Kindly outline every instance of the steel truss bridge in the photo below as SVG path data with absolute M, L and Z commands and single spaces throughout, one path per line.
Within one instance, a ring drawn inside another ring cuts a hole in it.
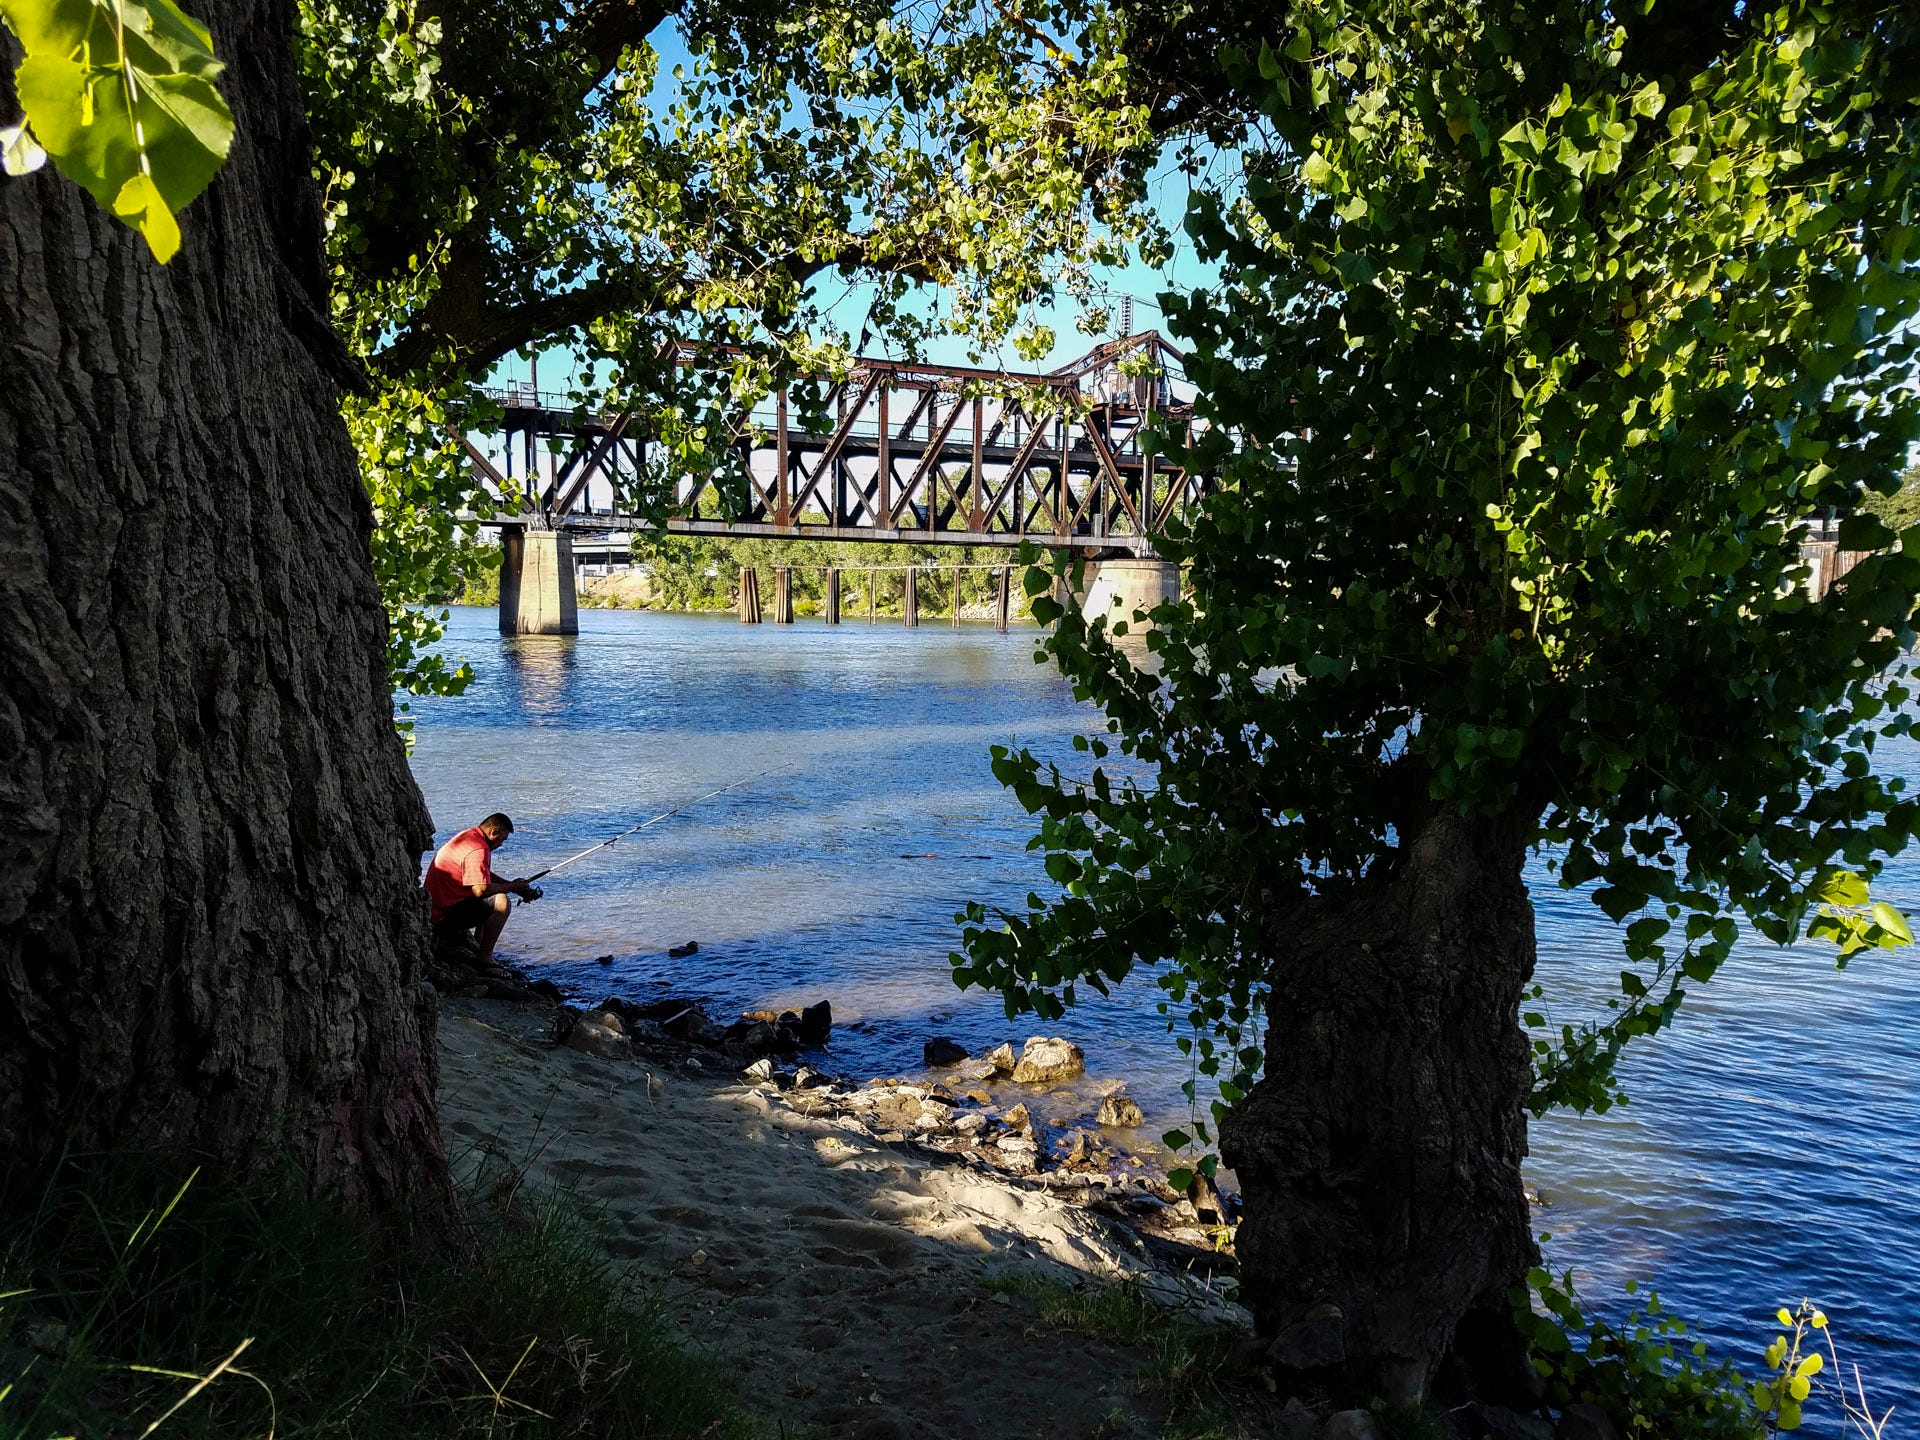
M 1044 375 L 862 358 L 826 394 L 834 428 L 819 436 L 794 424 L 784 390 L 748 416 L 735 443 L 750 492 L 743 507 L 729 507 L 711 476 L 675 479 L 666 530 L 679 534 L 1012 546 L 1028 541 L 1095 554 L 1151 556 L 1151 537 L 1205 495 L 1208 481 L 1143 449 L 1149 419 L 1183 442 L 1193 436 L 1192 406 L 1173 394 L 1183 356 L 1156 332 L 1146 331 L 1104 344 L 1070 364 Z M 501 514 L 487 524 L 590 534 L 651 529 L 649 520 L 621 510 L 622 498 L 660 481 L 665 457 L 631 414 L 590 415 L 548 406 L 537 393 L 518 389 L 503 393 L 504 463 L 465 439 L 474 472 L 496 495 Z

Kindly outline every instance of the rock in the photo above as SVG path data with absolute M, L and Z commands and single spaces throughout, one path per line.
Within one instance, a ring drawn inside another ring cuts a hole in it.
M 617 1002 L 625 1008 L 624 1012 L 632 1019 L 663 1023 L 689 1010 L 699 1012 L 701 1003 L 691 998 L 675 997 L 640 1004 L 624 1001 Z M 612 1005 L 617 1003 L 611 999 L 605 1004 Z
M 571 1030 L 564 1042 L 568 1048 L 604 1059 L 629 1059 L 631 1054 L 630 1043 L 623 1031 L 601 1023 L 593 1017 L 583 1017 Z
M 1080 1166 L 1089 1163 L 1089 1153 L 1088 1137 L 1084 1131 L 1074 1130 L 1068 1138 L 1067 1148 L 1061 1157 L 1061 1164 L 1067 1166 Z
M 923 1050 L 924 1064 L 929 1067 L 944 1067 L 956 1065 L 970 1058 L 969 1052 L 957 1042 L 944 1037 L 936 1037 L 926 1041 Z
M 1361 1409 L 1352 1409 L 1331 1414 L 1322 1425 L 1318 1433 L 1318 1440 L 1385 1440 L 1385 1434 L 1377 1419 L 1371 1412 Z
M 1034 1134 L 1034 1122 L 1028 1108 L 1023 1102 L 1008 1109 L 1000 1119 L 1010 1133 L 1018 1135 L 1024 1134 L 1030 1137 Z
M 979 1105 L 986 1106 L 993 1103 L 993 1097 L 990 1092 L 982 1088 L 976 1088 L 964 1092 L 962 1098 Z
M 667 952 L 668 957 L 672 959 L 679 959 L 686 958 L 697 953 L 699 948 L 697 942 L 690 942 L 677 946 L 671 947 Z
M 1206 1175 L 1196 1172 L 1185 1193 L 1185 1198 L 1191 1205 L 1200 1223 L 1211 1226 L 1221 1226 L 1231 1223 L 1230 1208 L 1215 1185 Z
M 1125 1095 L 1117 1094 L 1105 1097 L 1098 1110 L 1095 1121 L 1100 1125 L 1123 1128 L 1136 1128 L 1144 1123 L 1144 1115 L 1138 1104 Z
M 596 962 L 603 966 L 611 966 L 615 958 L 613 954 L 607 954 L 597 957 Z
M 769 1055 L 782 1048 L 782 1038 L 777 1027 L 763 1022 L 756 1022 L 744 1027 L 730 1027 L 725 1034 L 726 1039 L 735 1042 L 755 1056 Z
M 1300 1371 L 1319 1370 L 1344 1363 L 1346 1358 L 1344 1316 L 1338 1306 L 1316 1305 L 1306 1312 L 1304 1317 L 1282 1328 L 1267 1348 L 1267 1357 L 1277 1368 Z
M 794 1073 L 793 1086 L 797 1089 L 823 1088 L 832 1084 L 831 1078 L 808 1066 L 799 1066 Z
M 563 1004 L 556 1011 L 553 1018 L 553 1042 L 556 1046 L 565 1044 L 568 1035 L 580 1019 L 580 1011 Z
M 52 1318 L 28 1321 L 25 1332 L 26 1343 L 32 1349 L 44 1355 L 57 1356 L 67 1352 L 69 1341 L 69 1326 L 63 1322 Z
M 565 1000 L 565 994 L 555 982 L 543 978 L 530 983 L 527 988 L 537 996 L 554 1004 L 562 1004 Z
M 1010 1073 L 1015 1069 L 1018 1062 L 1010 1042 L 1003 1044 L 988 1052 L 982 1059 L 993 1068 L 993 1073 L 997 1074 Z
M 813 1047 L 823 1046 L 828 1042 L 832 1025 L 832 1015 L 830 1002 L 824 1000 L 807 1007 L 800 1013 L 797 1026 L 798 1038 L 801 1044 Z
M 627 1031 L 625 1019 L 618 1009 L 611 1006 L 604 1005 L 582 1016 L 583 1022 L 597 1024 L 613 1030 L 624 1038 Z
M 976 1111 L 957 1116 L 952 1122 L 952 1128 L 956 1133 L 966 1136 L 975 1136 L 984 1130 L 989 1122 L 987 1116 L 980 1112 Z
M 1079 1046 L 1058 1038 L 1032 1037 L 1026 1041 L 1011 1077 L 1016 1083 L 1041 1084 L 1070 1079 L 1085 1072 L 1084 1054 Z
M 1038 1147 L 1032 1140 L 1017 1136 L 1005 1136 L 995 1142 L 1003 1163 L 1010 1168 L 1029 1173 L 1038 1168 Z
M 771 1081 L 774 1077 L 774 1065 L 770 1058 L 762 1057 L 746 1067 L 744 1073 L 757 1080 L 764 1081 Z
M 963 1059 L 955 1065 L 953 1078 L 957 1083 L 970 1084 L 992 1080 L 1001 1072 L 992 1062 L 986 1059 Z
M 742 1020 L 749 1022 L 757 1022 L 776 1026 L 780 1024 L 782 1019 L 781 1012 L 766 1009 L 742 1012 Z
M 1583 1403 L 1568 1406 L 1561 1416 L 1557 1434 L 1560 1440 L 1620 1440 L 1620 1432 L 1608 1413 L 1598 1405 Z

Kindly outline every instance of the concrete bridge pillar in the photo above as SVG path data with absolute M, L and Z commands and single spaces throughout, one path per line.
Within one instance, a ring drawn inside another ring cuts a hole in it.
M 503 528 L 499 612 L 499 630 L 504 635 L 578 635 L 576 574 L 570 536 L 560 531 Z
M 1086 562 L 1080 605 L 1082 615 L 1089 621 L 1104 615 L 1110 626 L 1125 621 L 1131 634 L 1143 634 L 1148 625 L 1132 620 L 1135 610 L 1150 611 L 1158 604 L 1180 598 L 1180 568 L 1172 562 L 1150 558 L 1129 557 Z

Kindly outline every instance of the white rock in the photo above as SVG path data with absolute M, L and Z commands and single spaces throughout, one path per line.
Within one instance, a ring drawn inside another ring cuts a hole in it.
M 1058 1037 L 1035 1037 L 1027 1039 L 1011 1077 L 1017 1083 L 1038 1084 L 1070 1079 L 1085 1072 L 1084 1054 L 1079 1046 Z

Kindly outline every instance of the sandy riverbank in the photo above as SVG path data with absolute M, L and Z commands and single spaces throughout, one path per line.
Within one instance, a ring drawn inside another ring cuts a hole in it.
M 743 1400 L 795 1434 L 871 1437 L 1116 1437 L 1160 1435 L 1163 1418 L 1135 1381 L 1143 1356 L 1058 1329 L 1030 1335 L 1023 1304 L 986 1288 L 991 1278 L 1024 1275 L 1071 1283 L 1142 1282 L 1200 1314 L 1231 1318 L 1237 1313 L 1156 1261 L 1126 1228 L 1045 1189 L 866 1135 L 836 1118 L 797 1113 L 775 1093 L 729 1076 L 591 1056 L 550 1045 L 551 1018 L 535 1008 L 486 1000 L 442 1000 L 442 1120 L 450 1148 L 467 1165 L 525 1166 L 532 1182 L 564 1185 L 604 1216 L 613 1253 L 664 1299 L 692 1342 L 738 1372 Z

